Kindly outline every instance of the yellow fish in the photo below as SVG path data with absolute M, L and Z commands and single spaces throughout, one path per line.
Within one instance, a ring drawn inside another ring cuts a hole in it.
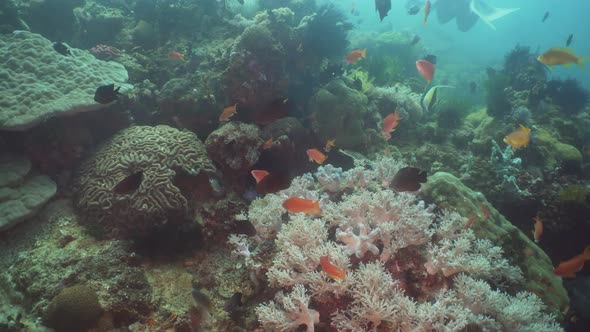
M 584 68 L 583 62 L 590 60 L 590 57 L 578 57 L 572 49 L 556 47 L 554 47 L 545 52 L 537 57 L 537 60 L 546 65 L 550 67 L 557 65 L 563 65 L 567 67 L 571 66 L 573 64 L 577 64 L 580 68 Z
M 531 129 L 526 127 L 520 124 L 518 128 L 503 139 L 504 143 L 505 143 L 511 146 L 513 151 L 515 151 L 520 148 L 528 146 L 530 142 L 530 133 Z

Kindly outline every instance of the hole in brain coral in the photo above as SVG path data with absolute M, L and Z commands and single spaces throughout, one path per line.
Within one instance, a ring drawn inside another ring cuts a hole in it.
M 113 192 L 120 195 L 125 195 L 134 193 L 140 186 L 143 180 L 143 171 L 139 171 L 129 175 L 115 185 Z

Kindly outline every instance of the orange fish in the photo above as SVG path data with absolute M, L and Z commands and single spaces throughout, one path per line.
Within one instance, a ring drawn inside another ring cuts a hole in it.
M 427 0 L 425 4 L 424 11 L 424 16 L 423 25 L 426 25 L 428 21 L 428 19 L 431 9 L 431 4 L 430 0 Z
M 533 234 L 534 241 L 537 243 L 539 243 L 541 239 L 541 237 L 543 233 L 543 225 L 542 220 L 541 220 L 539 215 L 537 215 L 534 219 L 535 221 L 534 228 L 532 232 Z
M 590 260 L 590 246 L 587 246 L 582 253 L 570 259 L 560 263 L 553 271 L 553 275 L 569 278 L 574 278 L 576 273 L 577 272 L 581 271 L 584 265 L 585 261 Z
M 169 58 L 173 60 L 178 60 L 185 61 L 185 55 L 181 53 L 174 51 L 173 51 L 168 54 Z
M 318 164 L 323 164 L 323 163 L 327 158 L 327 156 L 323 154 L 323 153 L 316 149 L 309 149 L 306 151 L 308 158 L 309 156 L 309 161 L 313 161 L 317 163 Z
M 273 139 L 273 137 L 270 138 L 266 141 L 264 143 L 262 147 L 265 150 L 271 148 L 274 142 Z
M 399 113 L 396 111 L 388 115 L 383 119 L 382 130 L 382 134 L 385 139 L 389 140 L 391 137 L 391 132 L 393 132 L 397 126 L 399 122 L 400 118 Z
M 219 118 L 219 121 L 229 121 L 231 117 L 233 117 L 236 113 L 237 115 L 237 104 L 234 104 L 234 105 L 226 107 L 223 111 Z
M 342 269 L 332 264 L 329 260 L 328 256 L 321 256 L 320 259 L 320 264 L 323 272 L 325 272 L 328 276 L 329 277 L 335 280 L 344 280 L 345 278 L 345 270 Z
M 254 178 L 255 179 L 257 184 L 268 175 L 269 175 L 269 172 L 264 170 L 253 170 L 252 169 L 251 174 Z
M 364 49 L 356 49 L 350 52 L 348 56 L 346 58 L 346 62 L 350 63 L 354 63 L 361 59 L 366 57 L 366 48 Z
M 331 148 L 333 148 L 335 145 L 335 139 L 328 139 L 324 148 L 325 153 L 326 152 L 330 152 Z
M 314 215 L 321 215 L 321 210 L 319 206 L 319 200 L 312 201 L 304 198 L 293 197 L 286 199 L 283 203 L 283 207 L 288 211 L 292 213 L 302 213 Z
M 435 70 L 435 66 L 430 62 L 426 60 L 419 60 L 417 61 L 416 62 L 416 67 L 421 76 L 425 78 L 429 85 L 432 80 L 434 76 Z
M 514 152 L 520 148 L 528 146 L 530 142 L 530 135 L 531 129 L 521 125 L 517 129 L 508 135 L 504 137 L 503 142 L 511 146 Z

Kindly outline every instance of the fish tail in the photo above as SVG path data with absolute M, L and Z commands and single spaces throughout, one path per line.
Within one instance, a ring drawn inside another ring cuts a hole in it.
M 361 49 L 361 57 L 364 58 L 366 57 L 366 53 L 367 49 L 365 47 L 362 51 Z
M 590 245 L 588 245 L 584 250 L 582 254 L 585 260 L 590 260 Z
M 319 205 L 319 200 L 316 200 L 312 202 L 313 206 L 312 209 L 312 213 L 319 216 L 320 214 L 321 216 L 321 209 Z
M 590 61 L 590 57 L 580 57 L 576 62 L 576 63 L 580 68 L 585 69 L 585 67 L 583 63 L 587 61 Z

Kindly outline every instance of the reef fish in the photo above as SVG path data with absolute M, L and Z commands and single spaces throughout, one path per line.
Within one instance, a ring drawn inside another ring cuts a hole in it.
M 513 151 L 515 151 L 523 147 L 527 147 L 530 142 L 530 135 L 531 129 L 524 126 L 521 123 L 518 128 L 511 133 L 504 137 L 503 142 L 511 146 Z
M 540 242 L 543 232 L 543 224 L 541 219 L 539 215 L 537 215 L 534 219 L 535 221 L 534 228 L 532 231 L 533 237 L 535 242 L 538 243 Z
M 436 106 L 438 103 L 438 90 L 441 88 L 454 88 L 453 86 L 443 85 L 438 85 L 431 87 L 424 95 L 421 101 L 421 104 L 424 110 L 424 111 L 429 112 L 433 110 Z
M 53 44 L 53 47 L 55 51 L 65 56 L 71 56 L 72 54 L 70 50 L 66 45 L 61 42 L 57 42 Z
M 582 253 L 570 259 L 560 263 L 553 271 L 553 275 L 569 278 L 574 278 L 576 273 L 582 270 L 584 265 L 585 261 L 590 260 L 590 246 L 587 246 Z
M 283 203 L 283 207 L 288 211 L 292 213 L 303 213 L 317 216 L 321 215 L 321 209 L 319 205 L 319 200 L 312 201 L 304 198 L 293 197 L 286 199 Z
M 548 19 L 550 15 L 549 11 L 546 11 L 542 19 L 542 23 L 543 23 Z
M 275 193 L 282 190 L 289 188 L 291 182 L 291 178 L 287 172 L 272 172 L 262 178 L 256 185 L 256 191 L 261 194 Z
M 193 298 L 195 307 L 203 308 L 209 312 L 213 311 L 212 310 L 212 305 L 209 296 L 202 291 L 197 289 L 193 289 L 191 294 Z
M 435 66 L 430 62 L 426 60 L 420 60 L 416 61 L 416 67 L 421 76 L 430 84 L 434 76 L 435 70 Z
M 356 49 L 350 52 L 346 59 L 345 59 L 347 63 L 354 63 L 366 57 L 366 48 L 364 49 Z
M 583 62 L 590 60 L 590 57 L 579 57 L 575 54 L 573 50 L 566 48 L 555 47 L 550 49 L 542 54 L 538 56 L 537 60 L 546 65 L 550 67 L 557 65 L 563 65 L 567 67 L 573 64 L 577 64 L 580 68 L 584 68 Z
M 413 46 L 417 44 L 421 39 L 421 37 L 417 35 L 415 35 L 411 41 L 410 41 L 408 45 L 411 46 Z
M 219 118 L 219 121 L 229 121 L 236 113 L 237 115 L 237 104 L 234 104 L 234 105 L 226 107 L 222 112 Z
M 306 152 L 310 162 L 311 161 L 318 163 L 316 164 L 323 164 L 323 163 L 327 158 L 327 156 L 320 151 L 316 149 L 308 149 Z
M 399 113 L 396 111 L 388 115 L 383 119 L 382 130 L 382 134 L 385 139 L 388 140 L 391 138 L 391 132 L 393 132 L 397 126 L 399 122 L 400 118 Z
M 273 137 L 270 137 L 269 139 L 264 142 L 262 147 L 263 149 L 264 150 L 269 149 L 273 146 L 274 142 Z
M 375 0 L 375 3 L 376 9 L 379 13 L 381 23 L 382 22 L 384 18 L 388 15 L 388 13 L 391 8 L 391 0 Z
M 113 193 L 120 195 L 126 195 L 134 193 L 140 186 L 143 180 L 143 171 L 139 171 L 129 175 L 122 180 L 117 183 L 113 189 Z
M 94 98 L 95 101 L 101 104 L 108 104 L 118 99 L 119 95 L 120 95 L 119 91 L 120 87 L 115 88 L 113 83 L 108 85 L 100 86 L 96 89 L 95 93 Z
M 251 174 L 254 178 L 257 184 L 270 174 L 268 171 L 264 170 L 253 170 L 252 169 Z
M 331 150 L 335 145 L 335 139 L 328 139 L 325 145 L 324 150 L 326 152 L 330 152 Z
M 573 34 L 570 34 L 567 39 L 566 42 L 566 47 L 569 47 L 571 45 L 573 38 Z
M 174 51 L 173 51 L 168 54 L 169 59 L 176 60 L 185 61 L 185 55 L 182 53 Z
M 419 190 L 421 186 L 421 184 L 427 182 L 427 176 L 426 171 L 421 170 L 415 167 L 408 166 L 399 170 L 394 177 L 391 184 L 394 190 L 398 192 L 404 192 L 408 191 L 411 192 Z
M 410 15 L 415 15 L 419 13 L 420 9 L 420 7 L 416 5 L 415 5 L 411 7 L 410 7 L 407 12 L 409 16 Z
M 424 14 L 423 25 L 426 25 L 428 21 L 428 19 L 431 9 L 431 4 L 430 0 L 427 0 L 424 7 Z
M 320 263 L 322 271 L 328 275 L 328 277 L 329 277 L 335 280 L 344 280 L 346 275 L 346 274 L 345 270 L 332 264 L 329 259 L 328 256 L 321 256 L 320 259 Z

